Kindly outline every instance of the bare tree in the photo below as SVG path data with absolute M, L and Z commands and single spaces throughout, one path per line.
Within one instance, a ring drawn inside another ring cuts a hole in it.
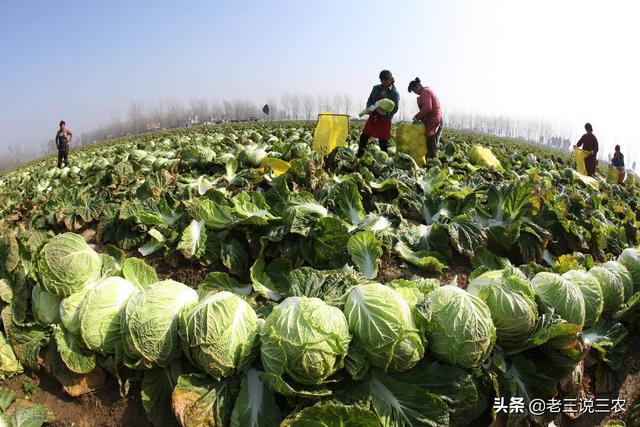
M 345 109 L 345 114 L 350 115 L 352 104 L 352 100 L 350 95 L 346 93 L 343 96 L 343 102 Z
M 303 95 L 302 100 L 302 104 L 305 117 L 306 120 L 311 120 L 311 117 L 313 113 L 314 105 L 314 99 L 309 93 Z
M 136 133 L 141 131 L 146 128 L 144 121 L 144 108 L 142 102 L 137 102 L 131 101 L 128 111 L 129 119 L 129 128 L 131 132 Z
M 190 101 L 190 114 L 195 122 L 201 122 L 206 120 L 209 115 L 209 109 L 207 100 L 204 98 L 192 98 Z
M 223 118 L 224 114 L 224 108 L 220 103 L 216 102 L 212 102 L 211 104 L 210 113 L 210 118 L 215 121 L 220 119 Z
M 225 118 L 226 120 L 230 120 L 232 116 L 233 112 L 233 106 L 231 101 L 227 100 L 222 100 L 223 105 Z
M 291 118 L 291 110 L 292 96 L 288 92 L 284 92 L 281 96 L 281 101 L 284 114 L 284 118 L 288 120 L 289 119 Z
M 335 113 L 340 114 L 342 113 L 343 109 L 343 98 L 340 93 L 336 93 L 335 95 L 334 93 L 332 105 Z
M 294 93 L 291 97 L 291 105 L 292 119 L 296 120 L 299 119 L 299 113 L 301 105 L 301 101 L 300 97 L 298 93 Z
M 181 126 L 186 115 L 185 109 L 180 101 L 173 99 L 167 100 L 167 121 L 168 127 L 174 128 Z
M 159 123 L 161 128 L 165 128 L 166 127 L 165 118 L 165 108 L 162 102 L 158 102 L 152 114 L 152 120 L 153 120 Z
M 317 93 L 316 98 L 317 112 L 320 113 L 325 111 L 324 106 L 324 99 L 322 95 Z
M 267 100 L 270 109 L 269 116 L 269 120 L 276 120 L 278 117 L 279 111 L 278 104 L 275 98 L 271 97 Z

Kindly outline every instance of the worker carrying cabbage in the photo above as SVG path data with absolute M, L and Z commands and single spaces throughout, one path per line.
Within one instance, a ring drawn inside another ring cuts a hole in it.
M 584 159 L 586 173 L 587 175 L 593 177 L 595 173 L 597 165 L 598 140 L 593 133 L 593 129 L 591 123 L 586 123 L 584 127 L 587 133 L 583 135 L 576 145 L 573 147 L 580 148 L 591 153 Z
M 625 171 L 624 155 L 621 153 L 619 145 L 616 145 L 614 154 L 611 160 L 611 165 L 617 169 L 618 175 L 618 183 L 620 184 L 624 183 Z
M 435 158 L 437 148 L 442 130 L 443 118 L 439 100 L 432 89 L 421 84 L 420 79 L 417 77 L 409 83 L 408 91 L 413 92 L 418 95 L 417 102 L 419 112 L 413 118 L 413 123 L 424 123 L 427 142 L 427 158 Z
M 395 81 L 390 70 L 384 70 L 380 72 L 379 77 L 381 84 L 374 86 L 367 101 L 367 108 L 360 115 L 370 114 L 366 122 L 360 137 L 359 145 L 357 156 L 361 157 L 370 138 L 373 137 L 378 139 L 381 150 L 387 151 L 388 142 L 391 137 L 392 118 L 398 110 L 399 96 L 394 84 Z

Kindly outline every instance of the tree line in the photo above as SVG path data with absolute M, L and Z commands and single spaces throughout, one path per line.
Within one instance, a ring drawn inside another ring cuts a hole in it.
M 224 99 L 220 101 L 212 101 L 205 98 L 193 98 L 186 102 L 172 99 L 149 105 L 138 101 L 131 102 L 126 110 L 124 118 L 115 117 L 110 122 L 90 131 L 74 135 L 75 147 L 90 144 L 95 142 L 149 131 L 215 123 L 252 120 L 315 120 L 318 113 L 326 111 L 358 117 L 358 112 L 365 107 L 366 98 L 355 100 L 348 93 L 335 93 L 334 95 L 285 92 L 278 97 L 268 97 L 263 104 L 245 99 Z M 473 131 L 525 141 L 568 152 L 574 143 L 567 136 L 572 134 L 569 129 L 547 121 L 501 115 L 494 115 L 445 110 L 445 127 L 453 129 Z M 54 141 L 51 139 L 41 144 L 33 146 L 28 149 L 20 145 L 8 146 L 8 155 L 0 157 L 0 170 L 4 170 L 32 159 L 54 154 L 56 150 Z M 416 109 L 414 97 L 403 97 L 400 101 L 399 109 L 395 119 L 399 121 L 410 121 Z M 269 114 L 262 113 L 264 103 L 269 105 Z M 68 123 L 72 129 L 82 124 Z

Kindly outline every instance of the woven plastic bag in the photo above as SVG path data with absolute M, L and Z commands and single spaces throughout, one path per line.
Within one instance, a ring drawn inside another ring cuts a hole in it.
M 587 173 L 585 163 L 585 159 L 591 154 L 587 151 L 579 148 L 574 147 L 574 154 L 576 161 L 576 170 L 580 173 L 584 175 L 588 174 Z
M 396 152 L 408 154 L 416 163 L 419 167 L 423 167 L 426 163 L 425 158 L 427 152 L 426 141 L 425 128 L 424 124 L 410 124 L 406 123 L 401 125 L 397 128 L 396 135 Z
M 320 113 L 314 133 L 313 142 L 313 150 L 324 157 L 330 153 L 336 148 L 346 146 L 346 143 L 349 131 L 349 116 L 344 114 Z

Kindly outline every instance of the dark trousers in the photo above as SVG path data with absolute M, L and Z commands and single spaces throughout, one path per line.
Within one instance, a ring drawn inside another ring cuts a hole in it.
M 69 166 L 68 155 L 68 150 L 60 149 L 58 151 L 58 168 L 62 168 L 62 162 L 64 162 L 65 166 Z
M 440 137 L 442 130 L 442 124 L 440 124 L 435 134 L 427 138 L 427 143 L 426 141 L 427 149 L 427 158 L 435 158 L 437 154 L 437 146 L 439 145 Z
M 362 156 L 370 138 L 370 136 L 365 134 L 366 133 L 362 133 L 360 137 L 359 144 L 358 152 L 357 153 L 357 157 L 361 157 Z M 379 139 L 379 145 L 381 150 L 385 152 L 387 151 L 388 145 L 388 140 L 383 139 Z

